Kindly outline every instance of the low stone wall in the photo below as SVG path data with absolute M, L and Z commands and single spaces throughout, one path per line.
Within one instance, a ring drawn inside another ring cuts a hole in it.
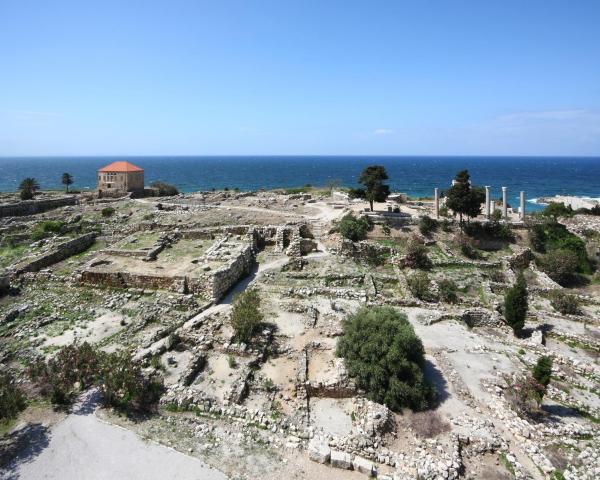
M 74 255 L 81 253 L 91 246 L 95 241 L 96 233 L 92 232 L 81 236 L 58 245 L 53 251 L 43 255 L 24 265 L 17 268 L 15 273 L 19 275 L 26 272 L 36 272 L 42 269 L 59 262 Z
M 468 309 L 463 312 L 460 318 L 471 328 L 476 327 L 498 327 L 505 324 L 496 312 L 490 312 L 489 310 L 481 309 Z
M 88 268 L 82 272 L 80 281 L 87 284 L 98 285 L 120 288 L 143 288 L 167 290 L 182 293 L 194 293 L 211 300 L 217 300 L 242 278 L 249 273 L 254 263 L 254 250 L 252 242 L 244 245 L 238 255 L 217 270 L 207 272 L 196 277 L 181 275 L 177 276 L 169 275 L 147 275 L 124 272 L 108 272 L 93 270 L 93 263 L 89 264 Z
M 212 273 L 212 288 L 211 297 L 215 299 L 219 298 L 224 294 L 243 277 L 249 274 L 254 262 L 254 254 L 252 245 L 248 245 L 243 248 L 238 256 L 227 264 Z
M 90 270 L 86 270 L 82 272 L 81 281 L 86 284 L 99 285 L 116 288 L 144 288 L 168 290 L 181 293 L 187 292 L 187 278 L 183 276 L 164 276 L 135 274 L 124 272 L 102 272 Z
M 78 200 L 76 196 L 65 196 L 51 199 L 31 200 L 8 204 L 0 204 L 0 218 L 15 216 L 23 216 L 32 215 L 68 205 L 76 205 Z

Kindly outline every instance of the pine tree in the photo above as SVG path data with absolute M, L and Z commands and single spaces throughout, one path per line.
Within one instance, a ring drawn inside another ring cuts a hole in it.
M 525 279 L 522 273 L 519 273 L 516 284 L 507 291 L 504 300 L 504 315 L 507 322 L 512 328 L 516 336 L 520 334 L 524 326 L 528 308 L 528 293 Z
M 466 169 L 457 173 L 452 186 L 446 193 L 446 206 L 459 216 L 461 230 L 463 225 L 463 215 L 469 219 L 478 216 L 481 212 L 481 205 L 485 199 L 485 194 L 481 188 L 471 186 L 470 175 Z
M 538 360 L 533 370 L 533 376 L 536 381 L 545 387 L 549 385 L 551 378 L 553 362 L 552 358 L 548 356 L 541 356 Z

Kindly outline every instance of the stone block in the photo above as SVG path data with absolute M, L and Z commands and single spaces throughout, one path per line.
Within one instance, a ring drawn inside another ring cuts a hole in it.
M 373 476 L 376 475 L 376 470 L 375 465 L 371 461 L 359 456 L 355 456 L 352 462 L 352 465 L 355 470 L 369 476 Z
M 352 468 L 352 456 L 346 452 L 334 450 L 331 450 L 330 455 L 331 465 L 336 468 L 351 470 Z
M 331 455 L 331 450 L 329 446 L 323 441 L 317 438 L 313 438 L 309 443 L 308 447 L 308 451 L 310 460 L 320 463 L 324 464 L 329 462 Z

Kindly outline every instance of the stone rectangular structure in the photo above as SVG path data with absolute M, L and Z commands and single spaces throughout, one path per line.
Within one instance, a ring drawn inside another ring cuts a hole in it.
M 106 196 L 121 195 L 130 192 L 142 192 L 144 189 L 144 170 L 137 166 L 125 161 L 117 161 L 98 170 L 97 185 L 97 189 L 99 196 Z

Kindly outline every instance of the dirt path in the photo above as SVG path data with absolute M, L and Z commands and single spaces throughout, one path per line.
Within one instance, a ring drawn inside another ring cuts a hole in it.
M 223 480 L 227 478 L 224 474 L 206 465 L 199 460 L 158 444 L 146 442 L 129 430 L 102 422 L 94 415 L 99 395 L 95 392 L 88 392 L 72 413 L 48 432 L 42 434 L 48 436 L 44 439 L 32 438 L 24 452 L 17 456 L 5 471 L 0 472 L 0 480 L 35 480 L 40 479 L 53 480 L 117 480 L 139 479 L 152 480 L 176 479 L 195 480 Z M 29 450 L 40 444 L 45 445 L 33 453 Z

